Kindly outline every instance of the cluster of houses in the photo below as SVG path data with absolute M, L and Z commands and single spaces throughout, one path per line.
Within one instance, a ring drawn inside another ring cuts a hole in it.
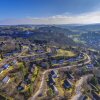
M 3 55 L 3 57 L 8 58 L 6 57 L 13 56 L 15 54 L 21 52 L 18 50 L 13 50 Z
M 21 81 L 17 87 L 17 90 L 21 92 L 27 89 L 28 85 L 30 85 L 31 81 L 32 74 L 31 76 L 31 74 L 27 74 L 24 79 L 25 80 Z
M 78 56 L 70 58 L 63 59 L 57 60 L 55 59 L 51 61 L 52 66 L 53 65 L 60 64 L 68 63 L 69 62 L 70 63 L 78 61 L 84 58 L 84 55 L 83 54 L 79 54 Z
M 55 78 L 59 77 L 58 76 L 57 70 L 53 70 L 49 73 L 48 78 L 48 84 L 49 86 L 57 96 L 58 92 L 59 94 L 57 87 L 55 86 L 56 82 L 55 83 Z
M 69 89 L 72 88 L 73 83 L 72 85 L 72 83 L 74 79 L 74 77 L 71 73 L 70 71 L 66 71 L 66 73 L 65 73 L 67 77 L 67 79 L 65 79 L 63 85 L 65 89 Z
M 18 86 L 17 85 L 17 90 L 21 92 L 24 90 L 26 90 L 29 85 L 31 84 L 33 76 L 34 70 L 35 72 L 36 65 L 34 64 L 30 64 L 30 66 L 28 70 L 28 75 L 27 73 L 24 77 L 24 80 L 20 82 Z
M 4 70 L 6 70 L 11 66 L 8 64 L 3 65 L 0 69 L 0 75 L 3 74 Z M 8 75 L 6 76 L 2 79 L 2 82 L 6 84 L 7 83 L 10 81 L 10 77 Z
M 99 51 L 92 50 L 88 50 L 87 54 L 90 56 L 92 64 L 95 64 L 93 65 L 98 66 L 100 64 L 100 60 L 99 53 L 100 55 Z
M 48 78 L 48 85 L 53 91 L 57 96 L 59 93 L 58 88 L 57 90 L 55 78 L 58 78 L 58 71 L 57 70 L 53 70 L 49 73 Z M 62 85 L 64 85 L 62 86 L 66 89 L 68 89 L 72 88 L 73 84 L 74 83 L 72 83 L 74 79 L 73 75 L 69 72 L 67 71 L 66 73 L 67 79 L 64 80 Z
M 22 58 L 23 61 L 28 61 L 32 60 L 33 62 L 33 60 L 38 61 L 40 59 L 47 59 L 47 57 L 45 53 L 39 53 L 41 54 L 33 53 L 35 54 L 30 54 L 32 55 L 28 54 L 30 55 L 25 57 L 24 55 Z
M 87 64 L 86 67 L 90 70 L 92 70 L 94 67 L 94 65 L 90 63 L 91 64 Z
M 3 65 L 0 69 L 0 75 L 3 76 L 3 72 L 11 67 L 9 64 L 7 64 Z M 6 84 L 10 81 L 10 77 L 8 75 L 6 76 L 2 79 L 2 82 Z M 17 63 L 17 60 L 13 60 L 12 63 L 15 64 Z

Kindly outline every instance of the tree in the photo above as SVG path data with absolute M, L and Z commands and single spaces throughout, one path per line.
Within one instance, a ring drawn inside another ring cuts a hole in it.
M 99 84 L 98 83 L 98 81 L 96 77 L 94 76 L 91 80 L 91 82 L 95 85 Z
M 86 67 L 83 67 L 82 71 L 84 75 L 85 73 L 86 75 L 87 70 Z

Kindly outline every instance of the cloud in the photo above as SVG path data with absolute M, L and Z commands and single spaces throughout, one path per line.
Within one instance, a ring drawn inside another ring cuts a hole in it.
M 0 25 L 9 25 L 24 24 L 89 24 L 96 23 L 100 23 L 100 11 L 93 11 L 95 12 L 90 12 L 77 15 L 73 15 L 68 13 L 66 14 L 65 12 L 65 14 L 53 16 L 47 17 L 38 18 L 30 17 L 29 16 L 25 18 L 19 19 L 10 19 L 2 20 L 0 21 Z

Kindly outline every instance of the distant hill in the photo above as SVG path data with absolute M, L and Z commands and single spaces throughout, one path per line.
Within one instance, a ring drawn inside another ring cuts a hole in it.
M 73 34 L 75 33 L 73 32 L 68 29 L 60 28 L 61 27 L 52 26 L 46 25 L 48 26 L 34 26 L 35 28 L 33 29 L 33 24 L 32 26 L 30 25 L 26 26 L 28 25 L 20 25 L 18 26 L 4 26 L 0 27 L 0 36 L 12 36 L 10 37 L 15 38 L 20 37 L 29 39 L 30 41 L 39 40 L 46 40 L 48 42 L 53 42 L 64 45 L 74 45 L 76 44 L 73 40 L 68 37 L 68 35 Z
M 90 24 L 86 25 L 78 24 L 73 24 L 71 25 L 58 25 L 59 27 L 72 30 L 87 31 L 100 31 L 100 24 Z
M 26 38 L 30 40 L 31 41 L 38 40 L 42 41 L 40 40 L 46 41 L 50 43 L 55 43 L 63 45 L 84 45 L 88 47 L 92 47 L 98 49 L 100 49 L 100 24 L 81 25 L 75 25 L 77 24 L 73 25 L 73 24 L 71 25 L 53 25 L 55 26 L 49 25 L 26 25 L 10 26 L 4 26 L 0 27 L 0 36 L 9 36 L 13 38 L 21 37 L 22 38 Z
M 56 42 L 56 43 L 66 45 L 64 44 L 69 45 L 75 45 L 75 43 L 72 39 L 68 38 L 69 37 L 66 35 L 70 34 L 74 34 L 74 33 L 67 29 L 65 29 L 53 26 L 48 26 L 46 27 L 41 27 L 35 30 L 34 31 L 34 35 L 33 33 L 30 37 L 30 40 L 33 41 L 36 39 L 39 40 L 37 39 L 41 40 L 45 40 L 49 42 L 51 41 Z
M 55 33 L 63 33 L 67 35 L 71 34 L 75 34 L 70 30 L 65 28 L 61 28 L 56 26 L 44 26 L 46 27 L 41 27 L 37 29 L 38 32 L 42 32 Z

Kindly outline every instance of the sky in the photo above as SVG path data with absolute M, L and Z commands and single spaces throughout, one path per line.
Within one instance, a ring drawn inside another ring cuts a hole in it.
M 100 0 L 0 0 L 0 25 L 8 25 L 25 24 L 85 24 L 100 23 Z

